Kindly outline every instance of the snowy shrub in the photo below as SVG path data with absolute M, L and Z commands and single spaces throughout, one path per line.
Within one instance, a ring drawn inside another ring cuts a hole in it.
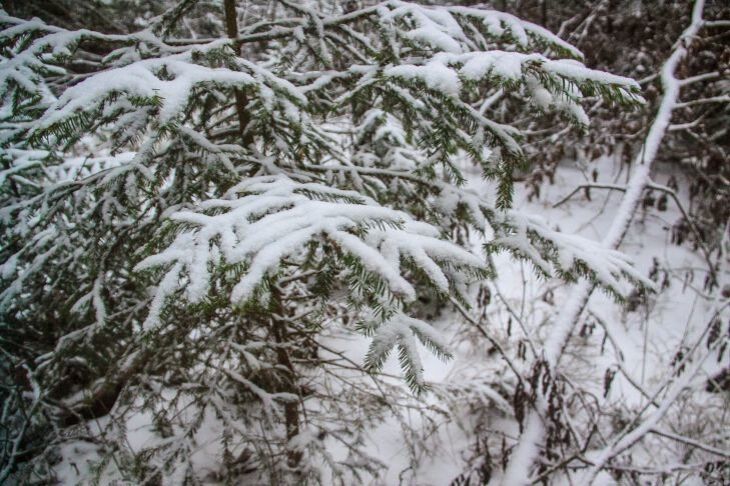
M 504 13 L 479 8 L 426 6 L 394 0 L 352 9 L 347 2 L 203 2 L 180 0 L 144 22 L 144 29 L 128 34 L 68 29 L 3 13 L 0 17 L 1 154 L 0 193 L 2 348 L 2 481 L 46 481 L 69 470 L 68 449 L 91 458 L 85 480 L 125 479 L 136 484 L 267 483 L 353 483 L 377 476 L 382 466 L 362 446 L 368 430 L 404 393 L 377 374 L 394 348 L 412 394 L 425 392 L 420 345 L 446 360 L 451 353 L 436 329 L 416 315 L 424 295 L 468 309 L 480 284 L 495 276 L 488 256 L 504 250 L 529 263 L 537 274 L 600 287 L 620 300 L 637 281 L 651 285 L 613 245 L 559 232 L 554 224 L 512 205 L 514 174 L 534 163 L 523 154 L 521 129 L 489 118 L 489 106 L 507 97 L 517 113 L 556 112 L 565 125 L 586 129 L 585 98 L 627 107 L 643 102 L 636 81 L 584 67 L 580 52 L 547 30 Z M 328 338 L 342 329 L 356 330 L 373 338 L 362 362 L 349 362 Z M 465 160 L 491 182 L 491 194 L 467 188 L 462 164 Z M 373 387 L 354 386 L 352 376 L 371 371 Z M 128 429 L 140 420 L 148 425 L 143 432 Z

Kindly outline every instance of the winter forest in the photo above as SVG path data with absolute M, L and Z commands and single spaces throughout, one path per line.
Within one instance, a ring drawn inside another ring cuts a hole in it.
M 730 3 L 725 0 L 423 0 L 0 0 L 0 485 L 414 485 L 418 486 L 627 485 L 729 485 L 730 472 Z

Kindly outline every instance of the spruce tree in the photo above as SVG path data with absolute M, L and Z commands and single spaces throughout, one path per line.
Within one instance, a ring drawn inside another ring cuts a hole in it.
M 2 441 L 0 481 L 51 481 L 68 445 L 84 443 L 95 462 L 87 477 L 103 483 L 117 477 L 139 484 L 197 484 L 203 481 L 349 484 L 377 474 L 379 466 L 363 449 L 363 435 L 399 392 L 383 382 L 371 391 L 351 387 L 349 366 L 376 374 L 395 349 L 407 383 L 416 397 L 427 389 L 419 356 L 419 344 L 447 360 L 450 350 L 430 324 L 416 317 L 420 296 L 469 307 L 475 288 L 492 274 L 488 254 L 505 249 L 530 262 L 537 273 L 573 280 L 584 276 L 619 298 L 626 290 L 620 276 L 641 280 L 623 254 L 557 230 L 537 216 L 512 207 L 513 173 L 534 163 L 523 155 L 520 130 L 484 114 L 495 98 L 506 97 L 519 110 L 559 113 L 563 122 L 584 130 L 589 122 L 580 104 L 587 97 L 629 107 L 642 101 L 635 81 L 584 67 L 580 52 L 541 27 L 500 12 L 466 7 L 429 7 L 393 0 L 354 9 L 349 2 L 205 2 L 178 0 L 136 33 L 108 33 L 87 29 L 72 30 L 2 13 L 0 37 L 0 144 L 2 151 L 0 198 Z M 336 328 L 355 329 L 373 337 L 364 363 L 349 363 L 323 341 Z M 494 194 L 479 194 L 464 187 L 463 159 L 494 183 Z M 143 449 L 130 445 L 130 419 L 147 421 L 149 439 Z M 217 460 L 212 465 L 199 457 L 202 449 Z M 473 251 L 473 241 L 483 241 L 483 255 Z M 347 453 L 333 456 L 333 443 Z

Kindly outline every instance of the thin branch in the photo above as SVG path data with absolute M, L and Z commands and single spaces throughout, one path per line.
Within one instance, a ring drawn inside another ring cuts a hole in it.
M 612 445 L 602 450 L 595 461 L 595 463 L 586 474 L 584 484 L 591 484 L 606 463 L 619 454 L 630 448 L 639 441 L 647 434 L 655 430 L 655 426 L 664 417 L 683 391 L 689 387 L 690 382 L 702 368 L 704 362 L 715 349 L 719 341 L 716 341 L 711 348 L 698 359 L 692 371 L 685 372 L 677 381 L 673 375 L 670 381 L 674 381 L 674 386 L 669 389 L 659 408 L 648 417 L 640 419 L 641 415 L 648 405 L 638 412 L 632 422 L 624 428 L 622 432 L 615 438 Z M 661 387 L 653 396 L 655 400 L 665 387 Z M 688 362 L 692 353 L 688 353 L 682 363 Z
M 705 118 L 705 114 L 704 114 L 691 122 L 678 124 L 672 124 L 668 127 L 668 131 L 676 131 L 687 130 L 691 129 L 695 127 Z
M 701 104 L 714 103 L 725 103 L 730 102 L 730 95 L 720 95 L 715 97 L 703 98 L 675 104 L 675 108 L 679 109 L 694 106 Z
M 654 428 L 648 432 L 660 436 L 680 442 L 685 444 L 725 458 L 730 458 L 730 452 L 712 447 L 690 438 Z
M 703 26 L 706 27 L 710 28 L 715 27 L 730 27 L 730 20 L 716 20 L 712 21 L 704 21 Z
M 685 78 L 680 81 L 680 85 L 684 87 L 690 84 L 703 81 L 720 78 L 720 73 L 716 71 L 714 72 L 705 73 Z
M 586 184 L 582 184 L 578 186 L 571 192 L 566 196 L 559 201 L 553 204 L 553 208 L 556 208 L 569 200 L 577 193 L 584 189 L 589 189 L 593 188 L 600 189 L 615 190 L 619 191 L 626 192 L 626 187 L 624 186 L 612 184 L 605 184 L 590 183 Z
M 652 405 L 659 407 L 659 403 L 651 397 L 649 393 L 639 384 L 635 381 L 624 365 L 624 360 L 618 340 L 615 337 L 606 322 L 589 309 L 588 314 L 592 316 L 604 330 L 615 351 L 615 354 L 617 361 L 616 365 L 621 373 L 632 386 L 644 396 L 644 398 L 648 399 Z
M 684 207 L 675 191 L 668 187 L 651 182 L 648 182 L 645 189 L 656 190 L 665 193 L 671 197 L 682 214 L 683 218 L 688 224 L 702 253 L 713 281 L 717 281 L 717 277 L 715 267 L 712 263 L 708 249 L 704 245 L 703 240 L 696 225 Z M 621 185 L 607 184 L 587 183 L 578 186 L 566 196 L 554 204 L 553 209 L 565 203 L 577 193 L 585 189 L 605 189 L 626 192 L 626 187 Z
M 705 246 L 702 238 L 697 227 L 679 199 L 675 191 L 669 187 L 650 182 L 647 187 L 664 193 L 671 197 L 682 214 L 683 218 L 688 224 L 695 237 L 698 246 L 702 252 L 712 278 L 713 282 L 717 282 L 717 274 L 715 268 L 711 260 L 710 254 L 708 250 Z
M 482 336 L 490 342 L 490 343 L 505 360 L 517 378 L 520 382 L 524 381 L 520 372 L 517 367 L 499 343 L 486 332 L 478 321 L 474 319 L 464 307 L 455 298 L 450 297 L 451 302 L 462 316 L 479 331 Z

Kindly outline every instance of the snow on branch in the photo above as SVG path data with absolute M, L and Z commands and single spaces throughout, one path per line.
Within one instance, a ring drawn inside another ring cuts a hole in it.
M 203 86 L 230 87 L 256 87 L 264 97 L 273 97 L 273 91 L 262 82 L 255 79 L 253 73 L 238 71 L 221 67 L 211 67 L 199 64 L 211 51 L 193 50 L 185 53 L 138 61 L 128 65 L 101 72 L 68 89 L 51 105 L 35 127 L 34 134 L 39 135 L 49 132 L 53 133 L 55 128 L 62 128 L 76 118 L 84 115 L 90 116 L 101 111 L 102 118 L 108 118 L 115 113 L 137 111 L 147 106 L 158 107 L 157 122 L 163 124 L 174 120 L 187 106 L 195 89 Z M 286 93 L 301 103 L 307 101 L 287 83 L 283 80 L 275 86 L 286 89 Z M 222 52 L 225 56 L 225 41 L 221 41 Z
M 259 96 L 264 106 L 270 109 L 280 104 L 285 118 L 291 117 L 294 123 L 300 118 L 296 106 L 306 105 L 308 100 L 295 86 L 258 64 L 236 57 L 227 38 L 199 45 L 179 47 L 166 46 L 148 30 L 126 36 L 102 34 L 86 30 L 71 31 L 49 26 L 40 21 L 27 22 L 0 14 L 0 25 L 11 25 L 0 33 L 0 41 L 8 45 L 8 54 L 0 56 L 0 86 L 9 90 L 19 88 L 24 95 L 46 110 L 43 116 L 28 127 L 31 140 L 53 135 L 68 138 L 87 128 L 110 122 L 120 131 L 140 130 L 152 119 L 157 126 L 173 122 L 188 108 L 198 89 L 243 87 Z M 116 49 L 95 67 L 98 71 L 64 90 L 57 99 L 47 86 L 44 76 L 52 75 L 61 76 L 68 74 L 63 62 L 71 58 L 80 43 L 88 40 L 128 44 L 133 46 Z M 19 108 L 28 108 L 9 97 L 3 97 L 0 113 L 4 118 L 17 115 Z M 159 56 L 140 59 L 143 44 L 151 44 L 157 48 Z M 29 34 L 38 37 L 30 42 L 22 41 Z
M 406 380 L 411 388 L 418 391 L 423 390 L 426 386 L 423 377 L 423 368 L 417 348 L 416 339 L 442 359 L 448 359 L 452 356 L 443 338 L 432 326 L 420 320 L 399 313 L 394 315 L 376 329 L 369 349 L 365 359 L 366 368 L 374 372 L 380 371 L 393 348 L 397 348 L 401 366 L 404 371 Z
M 579 276 L 585 276 L 617 296 L 625 296 L 627 289 L 619 277 L 624 276 L 633 282 L 652 288 L 654 284 L 634 268 L 632 259 L 624 253 L 606 246 L 600 242 L 578 235 L 566 233 L 554 229 L 541 217 L 516 209 L 500 210 L 483 197 L 469 190 L 444 186 L 442 190 L 440 205 L 446 212 L 453 212 L 459 204 L 466 209 L 476 227 L 484 232 L 487 240 L 485 247 L 487 253 L 506 249 L 516 257 L 530 261 L 540 273 L 547 277 L 558 276 L 565 279 L 574 280 Z
M 634 80 L 587 68 L 580 62 L 573 60 L 551 60 L 542 55 L 493 50 L 484 52 L 473 52 L 456 54 L 439 52 L 423 64 L 403 64 L 384 68 L 384 76 L 407 80 L 420 80 L 429 88 L 456 97 L 460 95 L 464 83 L 485 81 L 491 79 L 501 83 L 516 82 L 526 85 L 537 104 L 543 107 L 554 106 L 571 114 L 579 123 L 588 124 L 588 118 L 578 103 L 583 97 L 600 93 L 615 102 L 630 104 L 643 102 L 643 98 L 639 95 L 640 87 Z
M 81 42 L 88 41 L 129 44 L 142 43 L 152 45 L 161 50 L 174 51 L 180 50 L 166 45 L 149 31 L 143 31 L 127 35 L 115 35 L 105 34 L 87 29 L 69 30 L 49 25 L 37 18 L 29 20 L 12 17 L 0 8 L 0 41 L 3 51 L 0 55 L 0 88 L 9 90 L 13 86 L 20 88 L 26 95 L 40 96 L 43 105 L 48 105 L 57 99 L 43 81 L 43 76 L 48 74 L 61 76 L 69 74 L 63 62 L 72 57 Z M 139 60 L 139 53 L 129 53 L 129 48 L 122 48 L 115 51 L 116 61 L 124 61 Z M 9 111 L 9 106 L 3 106 L 3 112 Z M 4 99 L 3 104 L 9 100 Z
M 573 280 L 577 274 L 588 277 L 616 295 L 625 296 L 628 292 L 618 279 L 621 274 L 649 288 L 653 288 L 653 283 L 634 268 L 631 259 L 625 254 L 612 248 L 607 248 L 600 242 L 591 239 L 554 230 L 538 216 L 511 210 L 506 215 L 507 234 L 494 239 L 488 246 L 507 249 L 517 256 L 528 260 L 533 263 L 540 272 L 547 276 L 553 276 L 557 272 L 561 277 Z
M 628 104 L 643 102 L 638 84 L 630 79 L 587 68 L 575 59 L 552 59 L 533 51 L 550 47 L 558 54 L 580 59 L 580 52 L 543 28 L 501 12 L 463 7 L 428 7 L 400 1 L 390 1 L 383 4 L 377 9 L 381 26 L 393 38 L 402 41 L 394 55 L 399 61 L 384 69 L 384 75 L 410 80 L 419 79 L 429 88 L 453 96 L 458 96 L 464 83 L 489 79 L 502 83 L 518 81 L 527 84 L 534 98 L 543 106 L 551 104 L 571 112 L 582 123 L 586 123 L 586 116 L 577 104 L 582 94 L 590 96 L 598 92 L 614 101 Z M 502 51 L 494 41 L 507 35 L 517 51 Z M 414 44 L 421 49 L 408 50 L 408 44 Z
M 219 264 L 223 258 L 227 264 L 245 263 L 246 268 L 230 295 L 232 303 L 245 302 L 253 297 L 258 287 L 266 277 L 271 275 L 285 258 L 301 256 L 307 243 L 319 237 L 324 237 L 358 260 L 366 271 L 376 275 L 385 283 L 392 294 L 406 301 L 412 301 L 416 295 L 413 285 L 404 278 L 400 258 L 408 258 L 427 275 L 433 285 L 445 293 L 449 290 L 449 278 L 442 268 L 447 263 L 456 267 L 484 268 L 482 260 L 454 244 L 439 239 L 438 230 L 428 224 L 417 222 L 405 213 L 381 206 L 359 193 L 335 189 L 315 183 L 299 183 L 283 175 L 251 177 L 228 191 L 225 199 L 209 200 L 200 203 L 194 211 L 177 211 L 169 217 L 186 227 L 164 251 L 146 258 L 135 266 L 136 270 L 171 265 L 157 289 L 152 309 L 145 323 L 145 329 L 160 325 L 160 312 L 165 298 L 185 286 L 188 301 L 196 302 L 203 298 L 210 288 L 211 266 Z
M 518 48 L 529 48 L 533 45 L 548 45 L 560 53 L 569 55 L 576 58 L 582 58 L 582 54 L 574 47 L 542 27 L 502 12 L 486 9 L 463 7 L 430 7 L 408 2 L 392 0 L 379 5 L 377 10 L 382 23 L 399 21 L 412 27 L 403 30 L 403 37 L 425 46 L 445 52 L 460 53 L 484 46 L 485 38 L 514 40 Z M 481 46 L 476 40 L 482 41 Z

